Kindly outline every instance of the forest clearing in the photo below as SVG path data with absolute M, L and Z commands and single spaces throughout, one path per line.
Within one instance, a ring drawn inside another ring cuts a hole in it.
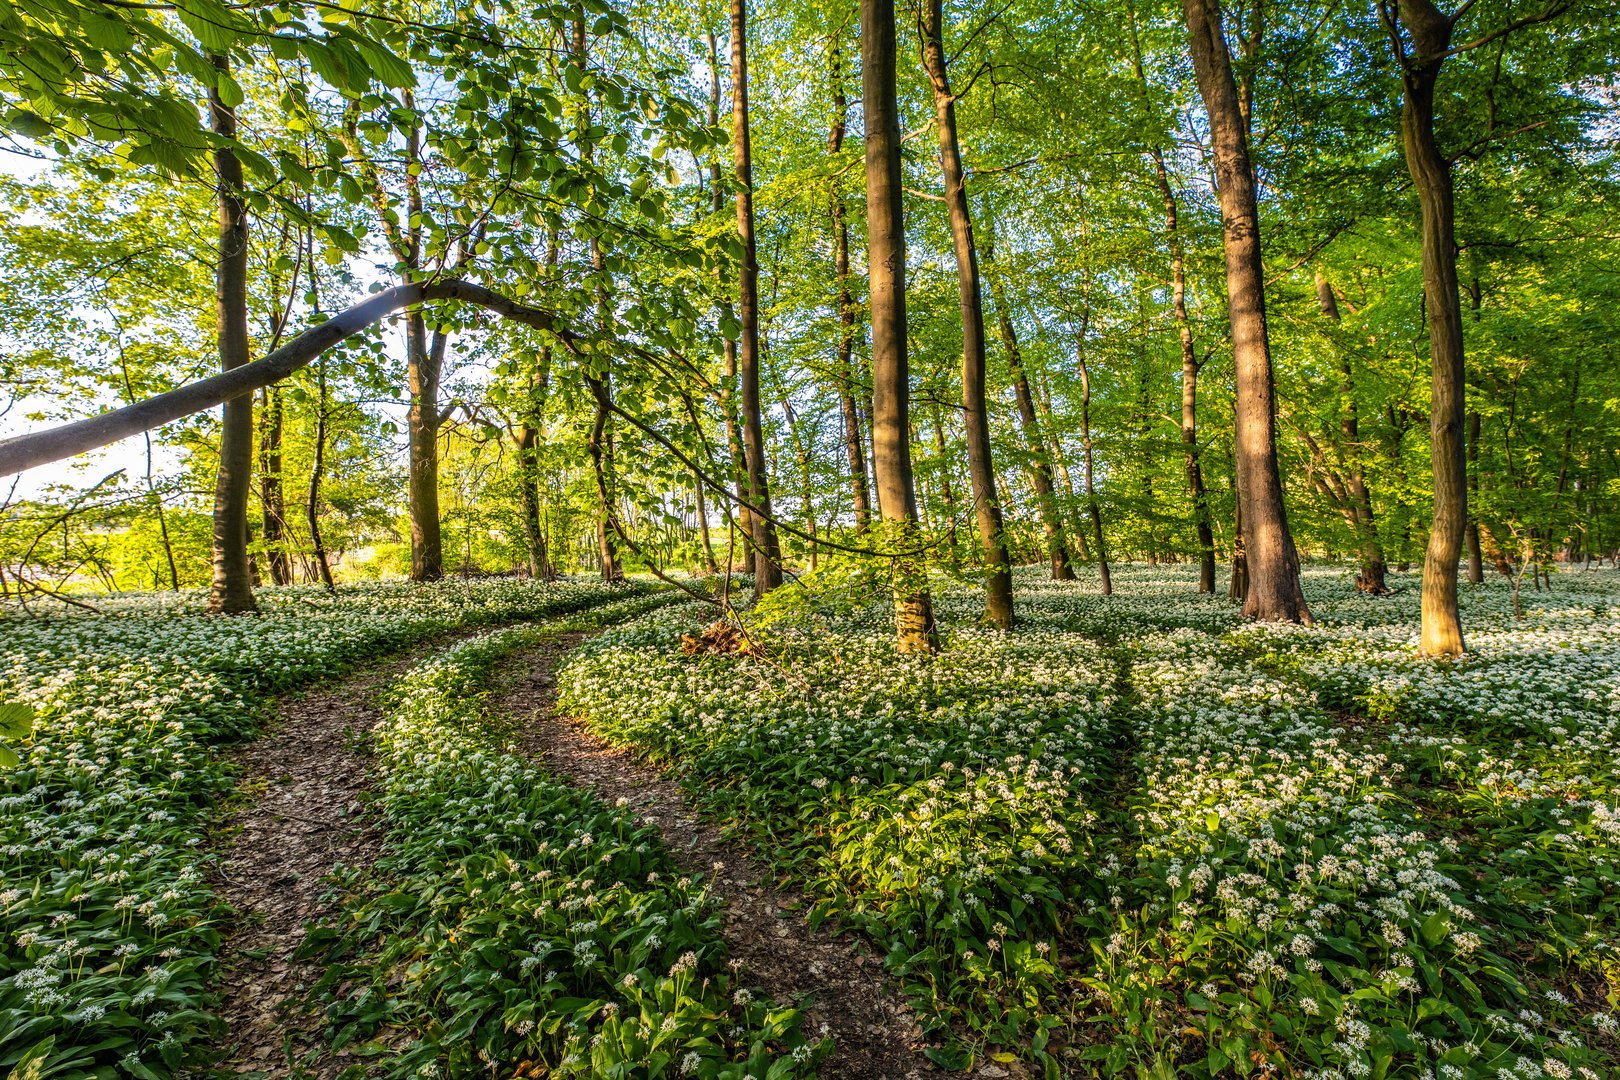
M 474 0 L 0 0 L 0 1080 L 280 1078 L 848 1080 L 1299 1077 L 1314 1080 L 1620 1078 L 1620 743 L 1620 14 L 1606 0 L 699 0 Z

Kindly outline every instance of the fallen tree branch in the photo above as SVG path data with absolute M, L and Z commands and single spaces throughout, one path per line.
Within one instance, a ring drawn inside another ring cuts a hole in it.
M 525 305 L 460 278 L 405 284 L 386 289 L 311 328 L 259 360 L 100 415 L 42 431 L 0 440 L 0 476 L 12 475 L 43 464 L 84 453 L 208 409 L 287 378 L 327 350 L 399 310 L 417 304 L 454 299 L 481 307 L 514 321 L 554 333 L 573 351 L 581 336 L 557 329 L 553 312 Z

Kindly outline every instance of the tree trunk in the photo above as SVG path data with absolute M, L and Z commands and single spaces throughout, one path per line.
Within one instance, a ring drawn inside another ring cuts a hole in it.
M 996 488 L 986 401 L 986 348 L 979 267 L 962 164 L 954 106 L 942 36 L 942 0 L 924 0 L 923 60 L 933 92 L 945 196 L 956 263 L 963 338 L 962 363 L 962 400 L 969 476 L 979 537 L 986 568 L 986 618 L 999 629 L 1011 629 L 1015 622 L 1009 557 L 1006 548 L 1002 510 Z M 1059 576 L 1057 558 L 1054 554 L 1054 576 Z M 1028 397 L 1027 382 L 1023 384 L 1022 400 Z
M 256 612 L 248 550 L 248 514 L 253 472 L 253 394 L 248 391 L 224 402 L 219 461 L 213 512 L 213 571 L 209 612 L 223 614 Z M 241 162 L 230 145 L 237 128 L 234 110 L 226 107 L 215 89 L 209 89 L 208 104 L 212 132 L 227 142 L 213 150 L 218 214 L 218 263 L 216 277 L 216 327 L 221 366 L 225 372 L 248 363 L 250 348 L 247 319 L 248 232 Z M 211 63 L 222 72 L 229 70 L 228 58 L 214 55 Z
M 853 488 L 853 503 L 857 535 L 865 533 L 870 525 L 871 511 L 865 459 L 863 426 L 855 395 L 856 377 L 854 346 L 856 329 L 855 304 L 849 285 L 849 232 L 843 195 L 837 190 L 836 179 L 830 197 L 839 328 L 838 352 L 836 365 L 846 450 Z M 834 111 L 829 138 L 829 155 L 840 154 L 846 131 L 847 101 L 844 90 L 839 48 L 835 39 L 830 56 Z
M 1361 456 L 1358 409 L 1354 391 L 1352 360 L 1349 351 L 1341 348 L 1338 353 L 1342 396 L 1340 425 L 1347 465 L 1344 487 L 1361 565 L 1356 582 L 1358 591 L 1378 596 L 1387 595 L 1389 591 L 1386 582 L 1387 567 L 1375 520 Z M 1319 269 L 1314 276 L 1321 314 L 1336 325 L 1341 321 L 1337 300 L 1327 279 Z
M 1099 571 L 1102 595 L 1111 596 L 1113 591 L 1100 507 L 1095 488 L 1094 465 L 1094 447 L 1091 435 L 1090 415 L 1091 389 L 1088 365 L 1086 361 L 1083 342 L 1077 342 L 1076 359 L 1082 387 L 1081 410 L 1083 465 L 1083 477 L 1089 515 L 1093 532 L 1093 540 Z
M 281 389 L 278 385 L 264 388 L 260 422 L 259 467 L 259 485 L 262 516 L 262 534 L 272 582 L 278 586 L 291 584 L 291 562 L 286 548 L 285 499 L 283 480 L 283 399 Z
M 1149 151 L 1154 167 L 1154 175 L 1164 207 L 1172 277 L 1172 312 L 1178 335 L 1182 368 L 1182 402 L 1181 431 L 1187 480 L 1193 505 L 1195 530 L 1199 548 L 1199 593 L 1213 594 L 1215 586 L 1215 559 L 1213 529 L 1202 472 L 1197 435 L 1197 382 L 1201 366 L 1196 354 L 1186 300 L 1185 250 L 1179 229 L 1179 207 L 1160 146 L 1152 145 Z M 1133 69 L 1144 94 L 1148 87 L 1133 8 L 1128 11 L 1133 52 Z
M 1469 471 L 1469 501 L 1474 510 L 1469 516 L 1465 540 L 1467 555 L 1467 573 L 1469 583 L 1477 585 L 1483 583 L 1484 577 L 1480 530 L 1477 518 L 1479 499 L 1478 449 L 1481 436 L 1481 417 L 1479 412 L 1472 411 L 1468 413 L 1467 454 L 1467 463 Z
M 726 335 L 722 340 L 724 381 L 717 397 L 724 421 L 728 456 L 736 498 L 746 500 L 748 487 L 746 461 L 741 433 L 738 428 L 735 402 L 731 389 L 737 378 L 737 340 Z M 710 78 L 709 123 L 711 128 L 718 127 L 720 88 L 719 60 L 716 36 L 711 32 L 705 32 L 709 55 Z M 752 515 L 746 506 L 737 505 L 735 517 L 742 535 L 746 563 L 752 566 L 754 549 Z M 712 211 L 718 214 L 725 207 L 721 163 L 717 154 L 710 164 Z M 721 321 L 728 324 L 734 316 L 730 302 L 721 300 Z M 735 571 L 728 557 L 727 575 Z
M 531 375 L 516 442 L 519 490 L 530 578 L 552 582 L 558 576 L 550 558 L 541 516 L 539 444 L 541 415 L 547 398 L 551 378 L 552 346 L 546 343 L 537 353 L 535 368 Z M 553 228 L 549 233 L 545 264 L 548 284 L 553 284 L 560 251 L 558 231 Z
M 1016 399 L 1020 426 L 1030 459 L 1027 471 L 1036 495 L 1037 505 L 1046 539 L 1052 578 L 1056 580 L 1074 580 L 1074 575 L 1068 545 L 1063 528 L 1044 437 L 1041 430 L 1004 288 L 999 276 L 992 274 L 990 280 L 999 333 L 1005 350 Z M 984 258 L 988 267 L 994 260 L 994 236 L 992 231 Z
M 758 270 L 753 203 L 746 33 L 746 0 L 730 0 L 733 137 L 737 190 L 735 195 L 737 224 L 744 254 L 740 269 L 737 314 L 741 326 L 738 345 L 738 377 L 747 486 L 746 500 L 760 511 L 751 517 L 756 599 L 782 583 L 780 552 L 772 519 L 762 421 L 758 317 Z
M 1463 428 L 1465 400 L 1463 330 L 1456 264 L 1454 191 L 1450 161 L 1441 153 L 1435 134 L 1435 85 L 1450 44 L 1454 22 L 1427 0 L 1398 0 L 1398 18 L 1412 38 L 1413 56 L 1396 58 L 1403 64 L 1403 102 L 1401 132 L 1404 154 L 1420 200 L 1422 225 L 1424 296 L 1431 350 L 1432 392 L 1430 412 L 1434 507 L 1423 572 L 1420 653 L 1429 656 L 1457 656 L 1465 651 L 1458 604 L 1458 564 L 1467 524 L 1467 470 Z
M 587 442 L 587 451 L 591 460 L 597 495 L 597 523 L 596 534 L 599 548 L 601 576 L 605 582 L 623 581 L 624 575 L 618 558 L 615 532 L 614 499 L 606 458 L 606 427 L 609 414 L 610 391 L 606 377 L 600 378 L 588 374 L 584 377 L 597 403 Z
M 909 368 L 906 333 L 905 246 L 898 110 L 896 96 L 896 40 L 893 0 L 861 0 L 863 87 L 872 352 L 874 465 L 879 511 L 889 529 L 888 540 L 900 554 L 921 547 L 911 455 L 909 413 Z M 894 571 L 897 640 L 902 652 L 934 652 L 938 647 L 925 561 L 915 555 L 897 554 Z
M 316 365 L 317 385 L 316 422 L 313 459 L 306 501 L 306 522 L 311 538 L 314 562 L 323 586 L 330 592 L 336 592 L 319 523 L 319 496 L 324 470 L 324 458 L 327 435 L 327 390 L 325 360 L 323 359 Z
M 1247 125 L 1239 101 L 1217 0 L 1183 0 L 1194 68 L 1208 117 L 1223 223 L 1223 241 L 1236 385 L 1235 418 L 1235 467 L 1238 475 L 1249 583 L 1244 615 L 1267 621 L 1311 622 L 1300 580 L 1298 557 L 1288 525 L 1276 452 L 1273 378 L 1268 341 L 1255 174 L 1249 156 Z

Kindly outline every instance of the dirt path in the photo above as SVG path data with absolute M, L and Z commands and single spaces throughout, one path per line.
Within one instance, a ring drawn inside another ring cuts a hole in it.
M 573 633 L 514 656 L 512 676 L 497 703 L 520 721 L 529 753 L 561 775 L 590 788 L 609 801 L 625 798 L 640 820 L 659 828 L 682 869 L 707 875 L 724 904 L 725 934 L 733 957 L 743 962 L 743 977 L 784 1005 L 803 997 L 808 1031 L 832 1034 L 837 1050 L 822 1066 L 821 1076 L 840 1080 L 898 1080 L 947 1075 L 922 1056 L 923 1034 L 898 990 L 884 975 L 882 960 L 856 941 L 810 930 L 796 908 L 803 908 L 803 897 L 774 889 L 769 871 L 737 847 L 722 840 L 717 829 L 699 819 L 675 784 L 632 755 L 609 747 L 573 719 L 556 716 L 553 672 L 560 657 L 589 635 Z
M 302 992 L 322 973 L 320 963 L 292 957 L 303 940 L 305 923 L 334 910 L 320 899 L 329 887 L 325 879 L 337 865 L 368 867 L 377 857 L 383 833 L 359 813 L 368 770 L 362 737 L 382 718 L 377 696 L 428 651 L 443 644 L 442 638 L 370 666 L 334 683 L 283 699 L 267 734 L 234 755 L 243 770 L 239 786 L 248 803 L 227 819 L 216 886 L 219 896 L 240 914 L 222 949 L 216 982 L 224 995 L 218 1012 L 226 1027 L 216 1044 L 223 1072 L 269 1077 L 302 1077 L 331 1077 L 354 1060 L 325 1060 L 320 1018 L 301 1015 Z

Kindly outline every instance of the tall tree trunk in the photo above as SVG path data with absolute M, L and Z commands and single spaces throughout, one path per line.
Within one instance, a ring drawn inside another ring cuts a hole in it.
M 1099 570 L 1102 596 L 1111 596 L 1113 591 L 1106 544 L 1104 536 L 1100 506 L 1095 487 L 1094 452 L 1090 420 L 1091 382 L 1083 342 L 1077 342 L 1076 359 L 1082 387 L 1081 410 L 1083 465 L 1083 477 L 1088 510 L 1093 532 L 1093 539 Z
M 1081 562 L 1089 560 L 1086 531 L 1078 508 L 1080 504 L 1067 460 L 1067 455 L 1051 405 L 1050 387 L 1047 380 L 1041 378 L 1035 385 L 1038 416 L 1056 467 L 1057 477 L 1062 483 L 1063 505 L 1069 508 L 1069 514 L 1060 514 L 1060 519 L 1065 529 L 1065 538 L 1074 540 L 1073 558 Z
M 969 476 L 979 537 L 986 568 L 986 618 L 999 629 L 1011 629 L 1015 622 L 1010 565 L 1005 539 L 1002 509 L 996 488 L 986 398 L 986 348 L 979 265 L 961 157 L 954 103 L 943 42 L 942 0 L 925 0 L 922 55 L 933 93 L 945 196 L 956 263 L 963 339 L 962 362 L 962 401 Z M 1027 399 L 1027 382 L 1022 392 Z M 1054 557 L 1054 577 L 1058 570 Z
M 738 375 L 736 339 L 726 335 L 722 340 L 724 380 L 717 398 L 724 420 L 728 459 L 736 498 L 746 500 L 748 486 L 746 460 L 741 433 L 737 421 L 737 409 L 732 390 Z M 719 59 L 716 35 L 706 31 L 705 38 L 708 46 L 710 75 L 709 123 L 711 128 L 719 125 L 720 79 Z M 743 539 L 745 562 L 751 567 L 754 560 L 753 526 L 751 513 L 745 505 L 736 507 L 736 520 Z M 712 210 L 717 214 L 724 209 L 724 193 L 721 163 L 718 152 L 710 164 Z M 721 323 L 731 323 L 734 314 L 730 301 L 721 300 Z M 727 574 L 734 572 L 728 555 Z
M 1165 163 L 1163 149 L 1155 144 L 1148 150 L 1154 166 L 1154 175 L 1164 208 L 1167 240 L 1169 245 L 1172 283 L 1172 314 L 1177 329 L 1182 371 L 1181 435 L 1188 486 L 1193 505 L 1200 566 L 1199 589 L 1200 594 L 1213 594 L 1215 586 L 1215 560 L 1213 527 L 1201 465 L 1197 432 L 1197 385 L 1201 364 L 1196 355 L 1186 299 L 1185 249 L 1179 228 L 1179 206 Z M 1136 13 L 1133 7 L 1128 10 L 1133 56 L 1133 70 L 1145 96 L 1148 86 L 1137 29 Z
M 863 426 L 855 395 L 857 377 L 854 356 L 856 326 L 855 305 L 849 282 L 849 231 L 844 200 L 835 180 L 830 195 L 839 332 L 836 367 L 846 450 L 853 489 L 853 504 L 857 534 L 864 534 L 870 525 L 871 511 L 865 459 Z M 830 69 L 834 108 L 829 137 L 829 155 L 840 154 L 846 132 L 847 102 L 844 89 L 840 50 L 835 39 L 830 52 Z
M 1268 344 L 1256 181 L 1249 153 L 1247 124 L 1237 91 L 1217 0 L 1183 0 L 1194 69 L 1207 113 L 1222 215 L 1228 301 L 1236 375 L 1235 454 L 1243 516 L 1249 586 L 1244 615 L 1267 621 L 1311 622 L 1302 589 L 1297 552 L 1288 526 L 1275 444 L 1275 415 L 1273 377 Z
M 954 550 L 958 542 L 957 529 L 957 512 L 956 499 L 952 485 L 949 454 L 942 421 L 938 411 L 933 415 L 934 441 L 939 465 L 940 499 L 943 504 L 948 544 Z M 925 484 L 923 510 L 927 512 L 927 496 Z
M 1458 568 L 1467 522 L 1467 476 L 1464 431 L 1465 388 L 1463 330 L 1456 263 L 1455 210 L 1451 163 L 1440 150 L 1435 131 L 1435 86 L 1445 57 L 1450 49 L 1454 22 L 1427 0 L 1397 0 L 1395 13 L 1381 4 L 1386 21 L 1397 19 L 1411 37 L 1413 54 L 1396 56 L 1403 69 L 1402 145 L 1421 205 L 1424 296 L 1431 351 L 1432 383 L 1430 412 L 1434 507 L 1423 572 L 1420 653 L 1430 656 L 1456 656 L 1466 651 L 1458 605 Z
M 911 458 L 909 411 L 909 370 L 906 330 L 905 258 L 899 124 L 896 94 L 896 37 L 893 0 L 861 0 L 863 87 L 872 352 L 874 469 L 880 514 L 889 527 L 888 540 L 899 553 L 920 547 L 915 483 Z M 938 647 L 925 561 L 914 555 L 898 555 L 894 572 L 897 639 L 901 651 L 932 652 Z
M 316 420 L 313 459 L 306 500 L 306 522 L 311 538 L 314 562 L 323 586 L 330 592 L 336 592 L 320 527 L 319 515 L 320 489 L 323 478 L 328 416 L 326 372 L 326 363 L 324 357 L 316 362 L 317 387 Z
M 259 451 L 259 483 L 262 518 L 262 533 L 272 581 L 276 586 L 287 585 L 292 581 L 292 566 L 286 546 L 285 500 L 283 476 L 283 440 L 284 412 L 281 386 L 277 384 L 264 388 Z
M 998 275 L 991 273 L 989 278 L 997 322 L 1014 388 L 1020 425 L 1029 459 L 1027 470 L 1030 482 L 1036 493 L 1037 505 L 1046 539 L 1052 578 L 1056 580 L 1071 580 L 1075 577 L 1055 490 L 1044 437 L 1040 427 L 1003 283 Z M 985 256 L 987 269 L 994 261 L 994 224 L 990 221 Z
M 1344 483 L 1361 564 L 1357 579 L 1358 591 L 1380 596 L 1389 593 L 1386 582 L 1386 563 L 1374 516 L 1369 489 L 1366 483 L 1360 443 L 1358 408 L 1354 391 L 1352 360 L 1349 350 L 1339 349 L 1339 364 L 1342 397 L 1340 426 L 1348 468 Z M 1328 280 L 1319 269 L 1314 276 L 1321 314 L 1336 325 L 1341 321 L 1337 300 Z
M 444 576 L 438 485 L 439 394 L 443 351 L 431 349 L 425 319 L 419 306 L 407 313 L 406 330 L 407 383 L 410 400 L 407 420 L 409 447 L 408 497 L 412 552 L 411 577 L 413 581 L 436 581 Z M 417 171 L 421 158 L 421 126 L 414 123 L 406 133 L 405 150 L 407 169 L 404 181 L 408 216 L 403 242 L 405 249 L 404 264 L 407 280 L 417 280 L 422 270 L 422 198 Z M 409 90 L 404 92 L 406 108 L 415 107 Z
M 253 472 L 253 394 L 244 392 L 223 405 L 219 464 L 213 512 L 213 572 L 209 611 L 214 613 L 235 614 L 257 611 L 252 586 L 247 522 Z M 250 347 L 247 318 L 248 232 L 241 163 L 230 144 L 238 129 L 234 110 L 225 106 L 214 88 L 209 90 L 208 103 L 212 133 L 227 141 L 213 151 L 218 213 L 218 261 L 216 277 L 216 327 L 222 369 L 227 371 L 249 362 Z M 210 59 L 218 71 L 229 71 L 229 59 L 216 55 Z
M 780 556 L 771 510 L 760 398 L 760 356 L 758 318 L 758 266 L 754 219 L 748 89 L 746 0 L 730 0 L 733 137 L 735 164 L 737 225 L 744 252 L 739 276 L 738 317 L 741 326 L 738 345 L 738 375 L 745 461 L 748 483 L 747 501 L 760 511 L 751 518 L 754 547 L 755 594 L 758 598 L 782 583 Z

